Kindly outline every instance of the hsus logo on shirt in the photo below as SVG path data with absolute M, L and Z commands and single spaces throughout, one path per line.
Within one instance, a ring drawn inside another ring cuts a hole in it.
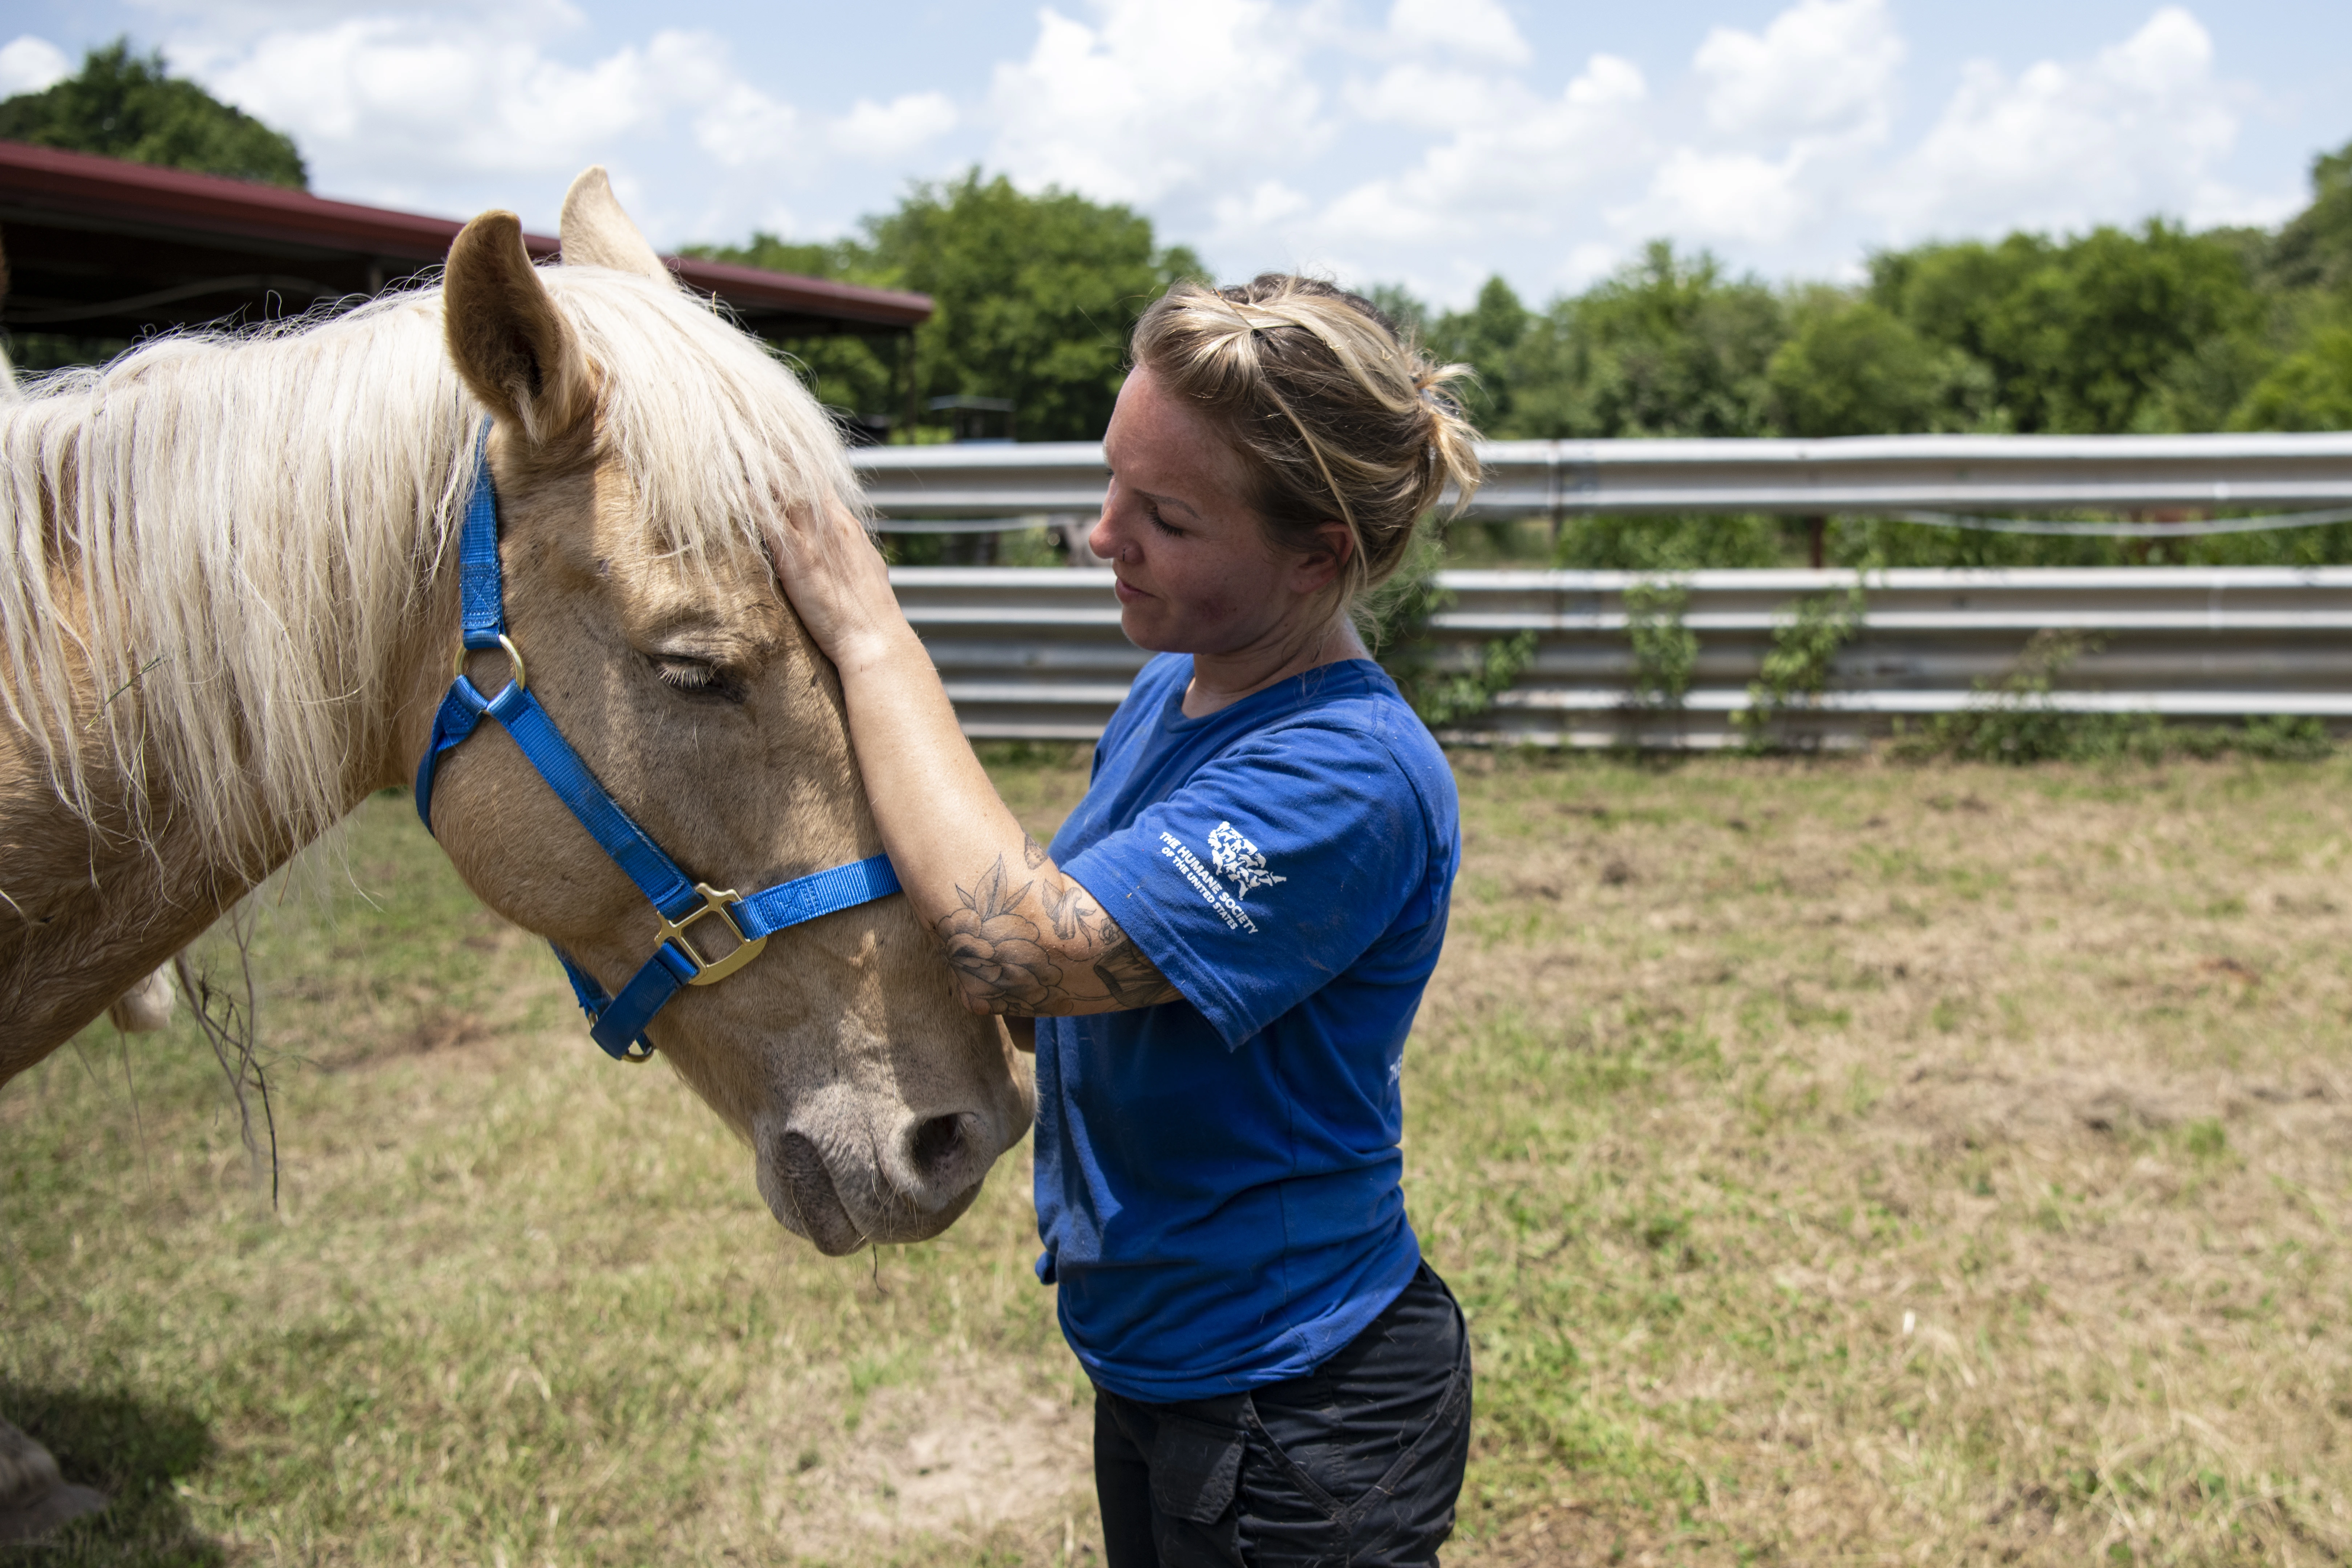
M 1265 857 L 1255 845 L 1233 827 L 1230 822 L 1221 822 L 1209 837 L 1208 844 L 1214 870 L 1236 882 L 1237 897 L 1245 899 L 1250 889 L 1282 883 L 1288 879 L 1267 872 Z

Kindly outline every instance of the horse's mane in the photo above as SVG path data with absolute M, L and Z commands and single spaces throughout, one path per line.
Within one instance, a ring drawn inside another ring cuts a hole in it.
M 233 333 L 178 334 L 133 350 L 103 369 L 57 373 L 0 405 L 0 501 L 9 560 L 0 576 L 0 708 L 40 749 L 58 795 L 97 829 L 111 798 L 128 804 L 126 830 L 152 848 L 165 820 L 148 806 L 160 801 L 215 854 L 241 858 L 315 838 L 345 812 L 348 757 L 383 743 L 393 715 L 391 659 L 422 608 L 425 585 L 446 557 L 470 490 L 472 446 L 482 417 L 444 349 L 441 290 L 432 287 L 389 297 L 331 320 Z M 539 273 L 604 381 L 599 439 L 631 476 L 661 547 L 701 562 L 762 548 L 763 525 L 776 509 L 856 492 L 833 426 L 790 371 L 698 300 L 647 279 L 599 268 L 551 266 Z

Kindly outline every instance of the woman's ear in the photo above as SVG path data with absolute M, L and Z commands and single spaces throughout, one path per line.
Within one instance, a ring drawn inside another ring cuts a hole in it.
M 1315 595 L 1329 587 L 1339 576 L 1354 553 L 1354 536 L 1345 522 L 1336 520 L 1326 520 L 1314 530 L 1315 544 L 1294 557 L 1288 574 L 1288 586 L 1300 595 Z

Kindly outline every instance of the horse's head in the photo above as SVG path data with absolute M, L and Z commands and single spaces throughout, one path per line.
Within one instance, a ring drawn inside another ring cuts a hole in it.
M 460 233 L 448 259 L 445 293 L 446 341 L 461 377 L 496 422 L 488 449 L 499 500 L 507 621 L 536 697 L 608 793 L 691 878 L 743 893 L 879 852 L 851 751 L 836 679 L 786 605 L 761 542 L 772 510 L 853 490 L 831 423 L 784 366 L 677 288 L 593 170 L 574 185 L 562 215 L 563 267 L 534 268 L 511 214 L 485 214 Z M 943 960 L 903 899 L 894 895 L 779 933 L 740 972 L 681 990 L 649 1028 L 652 1043 L 755 1152 L 759 1186 L 780 1221 L 829 1253 L 937 1234 L 969 1205 L 992 1163 L 1026 1131 L 1032 1105 L 1026 1073 L 997 1024 L 959 1006 Z M 468 885 L 502 915 L 552 940 L 614 993 L 660 945 L 660 920 L 645 897 L 572 816 L 505 733 L 488 724 L 441 763 L 431 802 L 435 831 Z M 412 711 L 427 713 L 447 680 L 446 664 L 423 675 Z M 485 692 L 506 679 L 495 650 L 468 666 Z M 412 768 L 425 744 L 414 721 L 406 750 Z M 444 585 L 442 617 L 455 622 L 457 596 Z

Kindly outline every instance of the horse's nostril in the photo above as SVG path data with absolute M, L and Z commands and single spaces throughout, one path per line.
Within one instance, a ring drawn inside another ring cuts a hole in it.
M 960 1115 L 945 1115 L 926 1119 L 914 1129 L 909 1144 L 909 1152 L 917 1169 L 928 1176 L 953 1160 L 962 1141 L 964 1118 Z

